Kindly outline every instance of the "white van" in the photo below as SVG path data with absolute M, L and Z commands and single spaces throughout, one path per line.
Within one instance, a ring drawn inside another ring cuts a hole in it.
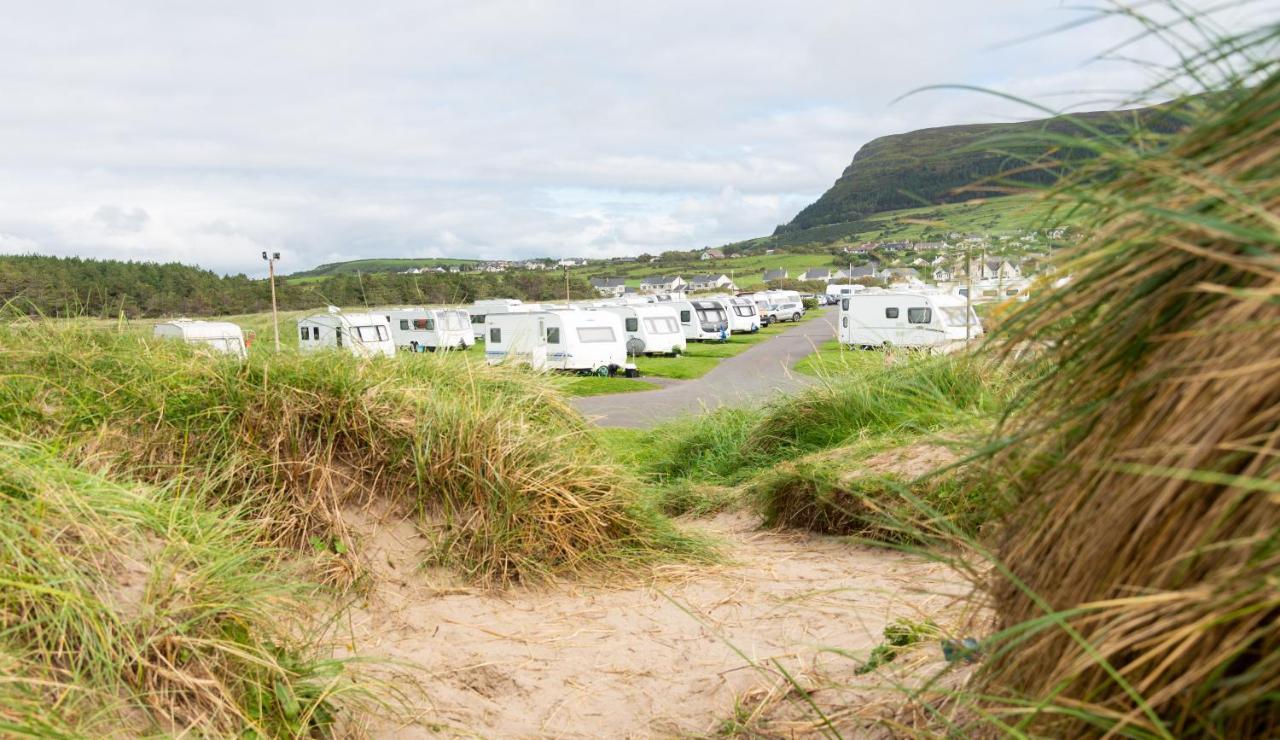
M 965 297 L 924 291 L 891 291 L 879 289 L 868 289 L 841 299 L 839 334 L 841 343 L 847 346 L 869 348 L 888 346 L 913 347 L 935 346 L 966 339 L 966 313 L 968 318 L 970 337 L 979 337 L 982 333 L 981 324 L 976 314 L 965 306 Z
M 486 299 L 475 302 L 466 309 L 472 327 L 474 339 L 483 339 L 486 335 L 486 328 L 487 316 L 491 314 L 516 313 L 525 313 L 539 311 L 544 307 L 537 304 L 526 304 L 517 299 Z
M 395 353 L 395 344 L 391 336 L 390 326 L 384 316 L 367 313 L 344 313 L 332 309 L 329 313 L 312 315 L 298 320 L 299 346 L 302 351 L 308 352 L 329 348 L 339 349 L 357 356 L 380 356 L 393 357 Z
M 680 355 L 687 347 L 686 338 L 680 323 L 677 311 L 668 304 L 646 304 L 626 306 L 606 306 L 599 309 L 622 317 L 628 355 Z
M 667 304 L 676 310 L 685 338 L 690 341 L 726 341 L 731 334 L 727 313 L 720 303 L 713 301 L 694 300 L 696 301 L 673 301 Z
M 566 310 L 531 313 L 503 313 L 490 315 L 487 322 L 486 359 L 490 364 L 508 362 L 528 364 L 537 370 L 550 369 L 575 371 L 600 375 L 612 375 L 624 369 L 630 377 L 636 375 L 634 365 L 626 364 L 626 348 L 622 317 L 607 311 L 570 311 Z
M 475 344 L 475 338 L 467 312 L 459 309 L 430 309 L 418 307 L 378 309 L 390 324 L 393 340 L 398 348 L 411 351 L 434 351 L 438 349 L 465 349 Z
M 153 333 L 156 338 L 177 339 L 189 344 L 209 347 L 215 352 L 234 356 L 243 360 L 247 355 L 247 344 L 242 329 L 234 323 L 178 319 L 157 324 Z

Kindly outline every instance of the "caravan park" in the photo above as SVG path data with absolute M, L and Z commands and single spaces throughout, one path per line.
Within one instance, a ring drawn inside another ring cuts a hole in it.
M 1008 7 L 963 2 L 867 7 L 810 0 L 794 6 L 431 4 L 78 7 L 13 9 L 0 78 L 13 103 L 0 122 L 0 378 L 0 737 L 43 738 L 1271 738 L 1280 732 L 1280 19 L 1266 3 L 1152 3 L 1055 10 L 1051 20 Z

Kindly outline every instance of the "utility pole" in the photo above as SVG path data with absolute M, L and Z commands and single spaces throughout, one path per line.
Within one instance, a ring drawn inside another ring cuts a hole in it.
M 566 302 L 566 306 L 570 301 L 570 290 L 569 286 L 568 265 L 562 265 L 565 280 Z
M 271 290 L 273 324 L 275 349 L 276 353 L 280 353 L 280 341 L 277 304 L 276 292 L 274 278 L 274 265 L 280 258 L 280 252 L 275 252 L 269 253 L 263 250 L 262 257 L 268 264 L 269 272 L 269 279 Z
M 971 247 L 966 240 L 965 254 L 966 286 L 965 294 L 966 298 L 965 326 L 966 328 L 966 342 L 971 341 L 972 323 L 972 274 Z

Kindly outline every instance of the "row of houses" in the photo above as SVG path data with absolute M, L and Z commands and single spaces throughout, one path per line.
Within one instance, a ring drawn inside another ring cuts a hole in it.
M 625 278 L 615 277 L 600 277 L 590 278 L 589 283 L 601 296 L 614 297 L 630 294 L 647 294 L 681 292 L 692 292 L 710 290 L 736 291 L 737 287 L 727 275 L 721 274 L 692 275 L 688 280 L 678 275 L 662 275 L 646 277 L 642 279 L 638 288 L 626 286 Z
M 931 261 L 918 258 L 906 267 L 883 268 L 878 260 L 871 260 L 861 265 L 840 269 L 817 267 L 796 274 L 795 279 L 808 282 L 842 282 L 861 279 L 894 279 L 923 280 L 923 275 L 928 275 L 933 282 L 951 282 L 965 277 L 965 270 L 961 261 L 940 256 Z M 974 280 L 1011 280 L 1021 278 L 1022 272 L 1018 266 L 1007 260 L 999 259 L 983 259 L 973 261 Z M 762 275 L 764 282 L 776 282 L 790 279 L 791 275 L 787 269 L 766 270 Z

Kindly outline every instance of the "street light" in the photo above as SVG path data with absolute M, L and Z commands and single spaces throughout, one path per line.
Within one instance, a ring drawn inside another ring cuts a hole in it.
M 274 266 L 281 256 L 279 252 L 273 252 L 269 255 L 267 251 L 262 251 L 262 259 L 267 262 L 269 270 L 269 279 L 271 291 L 275 352 L 280 353 L 280 341 L 277 306 L 276 294 L 274 278 Z

